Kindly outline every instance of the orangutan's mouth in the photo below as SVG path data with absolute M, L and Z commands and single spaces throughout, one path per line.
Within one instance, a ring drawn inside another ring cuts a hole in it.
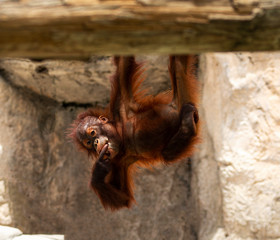
M 109 145 L 107 144 L 105 144 L 100 152 L 99 157 L 101 160 L 105 155 L 105 159 L 106 159 L 110 156 L 110 152 L 108 150 Z

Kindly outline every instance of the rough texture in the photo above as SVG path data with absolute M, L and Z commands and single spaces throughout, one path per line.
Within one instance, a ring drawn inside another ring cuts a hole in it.
M 3 224 L 8 225 L 12 223 L 12 221 L 10 209 L 9 204 L 8 206 L 9 199 L 7 195 L 8 195 L 8 192 L 5 186 L 4 180 L 1 180 L 0 183 L 0 225 Z M 0 156 L 2 155 L 1 148 L 2 150 L 2 145 L 0 145 Z M 0 175 L 0 179 L 2 177 L 1 173 Z M 1 160 L 3 159 L 1 158 L 0 158 Z
M 169 54 L 196 53 L 218 51 L 253 51 L 280 50 L 280 1 L 256 0 L 132 0 L 50 0 L 25 0 L 21 1 L 7 0 L 2 0 L 0 8 L 0 27 L 1 31 L 0 46 L 0 57 L 30 57 L 38 59 L 47 58 L 87 58 L 94 54 Z
M 203 95 L 202 103 L 205 114 L 205 122 L 209 135 L 213 142 L 214 157 L 218 163 L 222 194 L 223 228 L 218 230 L 214 240 L 223 239 L 228 235 L 228 239 L 275 239 L 280 238 L 280 183 L 279 179 L 280 171 L 280 113 L 279 109 L 280 103 L 279 67 L 280 53 L 268 54 L 255 54 L 243 53 L 241 54 L 209 54 L 205 56 Z
M 138 239 L 221 240 L 228 239 L 233 240 L 280 239 L 280 211 L 280 183 L 279 179 L 280 171 L 280 113 L 278 109 L 280 104 L 280 92 L 279 77 L 280 53 L 269 53 L 207 54 L 201 56 L 200 75 L 202 87 L 201 118 L 203 122 L 203 141 L 198 152 L 192 161 L 187 161 L 165 168 L 141 171 L 136 180 L 136 197 L 138 204 L 131 210 L 122 210 L 113 214 L 104 211 L 96 196 L 89 191 L 88 184 L 91 163 L 83 153 L 77 153 L 72 144 L 66 141 L 65 131 L 78 112 L 97 102 L 102 105 L 107 104 L 109 95 L 108 78 L 113 69 L 110 65 L 110 58 L 92 58 L 90 62 L 70 61 L 46 61 L 34 62 L 27 60 L 1 59 L 0 64 L 0 102 L 1 106 L 0 127 L 0 221 L 3 221 L 1 207 L 9 207 L 7 215 L 12 223 L 0 223 L 19 227 L 25 233 L 66 233 L 66 239 L 75 240 L 88 240 L 91 235 L 95 240 L 128 239 Z M 151 64 L 148 72 L 149 78 L 144 84 L 152 86 L 151 92 L 155 93 L 169 87 L 166 66 L 167 58 L 157 57 L 149 57 Z
M 86 155 L 77 152 L 66 138 L 65 132 L 78 112 L 84 111 L 87 106 L 99 100 L 95 95 L 102 91 L 101 105 L 108 101 L 109 91 L 107 76 L 111 74 L 112 68 L 106 66 L 111 62 L 111 58 L 101 58 L 99 63 L 66 62 L 46 61 L 38 63 L 25 60 L 15 60 L 5 59 L 0 62 L 1 75 L 0 86 L 0 100 L 2 115 L 0 119 L 0 143 L 3 149 L 3 153 L 1 157 L 0 175 L 8 187 L 12 220 L 12 225 L 18 227 L 25 233 L 65 233 L 66 239 L 81 240 L 88 240 L 93 235 L 95 240 L 128 239 L 195 239 L 197 230 L 194 224 L 195 216 L 191 196 L 190 182 L 191 164 L 187 161 L 165 168 L 152 171 L 141 171 L 136 180 L 136 199 L 138 203 L 132 210 L 122 210 L 116 213 L 105 212 L 96 196 L 90 191 L 88 186 L 91 164 Z M 154 87 L 150 91 L 154 93 L 168 87 L 167 64 L 167 58 L 151 58 L 152 61 L 147 84 Z M 76 88 L 79 74 L 82 74 L 80 88 Z M 77 77 L 75 80 L 67 79 L 73 75 Z M 84 74 L 86 69 L 93 74 Z M 154 63 L 160 63 L 160 67 L 155 67 Z M 39 67 L 43 71 L 36 71 Z M 70 71 L 63 77 L 63 73 Z
M 57 61 L 53 60 L 37 61 L 33 61 L 26 59 L 20 59 L 6 58 L 0 59 L 0 75 L 13 86 L 59 102 L 64 104 L 64 106 L 75 105 L 80 105 L 85 107 L 96 104 L 105 105 L 109 102 L 110 84 L 110 79 L 114 71 L 114 67 L 110 57 L 93 57 L 86 61 Z M 144 85 L 150 88 L 152 95 L 163 89 L 167 89 L 169 85 L 167 73 L 167 57 L 147 57 L 139 56 L 138 61 L 143 62 L 147 62 L 146 67 L 146 74 L 148 78 Z M 152 81 L 151 85 L 148 81 Z
M 19 229 L 5 226 L 0 226 L 0 240 L 64 240 L 64 236 L 62 235 L 26 235 L 22 233 Z

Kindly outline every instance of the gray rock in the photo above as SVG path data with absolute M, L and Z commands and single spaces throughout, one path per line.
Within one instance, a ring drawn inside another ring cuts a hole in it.
M 90 175 L 91 163 L 84 154 L 76 151 L 71 143 L 67 140 L 65 132 L 78 113 L 97 104 L 104 106 L 109 100 L 109 78 L 113 70 L 110 57 L 92 58 L 90 62 L 72 61 L 40 61 L 1 59 L 0 64 L 0 158 L 0 200 L 5 209 L 3 216 L 9 215 L 11 224 L 29 233 L 42 233 L 65 234 L 66 239 L 74 240 L 149 239 L 161 240 L 168 239 L 190 240 L 195 239 L 207 240 L 240 239 L 279 239 L 280 213 L 279 154 L 280 134 L 280 114 L 279 53 L 234 53 L 230 54 L 206 54 L 202 56 L 201 66 L 202 92 L 201 118 L 204 123 L 203 130 L 203 141 L 198 152 L 190 162 L 186 160 L 172 166 L 140 171 L 135 180 L 135 196 L 138 203 L 130 210 L 124 209 L 116 213 L 105 212 L 96 196 L 89 190 L 88 183 Z M 155 94 L 169 87 L 166 58 L 159 57 L 138 58 L 150 61 L 147 80 L 143 86 L 151 86 L 151 93 Z
M 12 224 L 27 233 L 65 234 L 67 239 L 77 240 L 100 239 L 104 240 L 119 239 L 196 239 L 197 226 L 195 221 L 196 209 L 193 203 L 190 185 L 192 168 L 189 162 L 183 161 L 167 168 L 157 169 L 152 171 L 142 170 L 135 180 L 136 185 L 135 196 L 138 204 L 130 210 L 124 209 L 116 213 L 105 212 L 96 196 L 88 187 L 91 165 L 86 154 L 79 153 L 66 138 L 66 130 L 79 112 L 85 111 L 85 107 L 96 104 L 105 105 L 109 100 L 109 77 L 112 73 L 111 58 L 93 58 L 90 63 L 75 61 L 62 62 L 58 61 L 50 61 L 34 62 L 27 60 L 17 60 L 5 59 L 0 61 L 0 103 L 1 107 L 0 128 L 0 143 L 2 150 L 0 165 L 0 176 L 4 180 L 9 196 L 12 219 Z M 150 86 L 153 94 L 166 89 L 170 86 L 166 66 L 167 58 L 149 58 L 148 80 L 143 84 Z

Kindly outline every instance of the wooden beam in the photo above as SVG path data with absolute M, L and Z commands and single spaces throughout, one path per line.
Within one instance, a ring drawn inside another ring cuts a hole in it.
M 110 54 L 174 54 L 222 51 L 273 51 L 280 50 L 280 2 L 276 0 L 195 0 L 191 1 L 155 0 L 30 0 L 23 0 L 16 2 L 12 0 L 0 0 L 0 57 L 58 58 L 85 58 L 95 54 L 101 55 Z

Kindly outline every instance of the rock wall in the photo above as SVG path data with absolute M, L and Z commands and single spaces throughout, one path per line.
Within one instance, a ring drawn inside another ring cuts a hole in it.
M 25 233 L 63 233 L 67 239 L 79 240 L 98 239 L 183 239 L 194 239 L 197 231 L 192 218 L 193 206 L 189 204 L 191 198 L 190 187 L 191 165 L 187 160 L 168 168 L 158 169 L 151 171 L 144 171 L 136 177 L 136 199 L 138 203 L 132 210 L 123 210 L 116 213 L 105 212 L 96 196 L 89 190 L 88 183 L 90 176 L 91 165 L 86 155 L 77 152 L 72 143 L 68 142 L 65 132 L 78 113 L 95 104 L 105 105 L 108 101 L 109 91 L 109 77 L 112 73 L 111 58 L 105 58 L 93 58 L 89 62 L 71 61 L 60 62 L 54 61 L 46 61 L 34 62 L 27 60 L 2 59 L 0 63 L 0 101 L 2 114 L 0 118 L 0 141 L 3 151 L 1 158 L 0 175 L 8 192 L 11 217 L 11 225 L 19 228 Z M 169 87 L 167 72 L 167 58 L 153 58 L 148 71 L 149 78 L 146 83 L 152 87 L 151 92 L 155 93 Z
M 203 57 L 203 78 L 202 104 L 204 115 L 205 127 L 213 145 L 213 155 L 219 168 L 220 189 L 222 193 L 221 206 L 223 220 L 213 239 L 276 239 L 280 238 L 280 128 L 280 68 L 280 53 L 241 53 L 239 54 L 208 54 Z M 201 226 L 200 232 L 207 227 L 207 222 Z M 201 239 L 209 239 L 203 233 Z M 204 200 L 208 199 L 207 195 Z
M 27 235 L 22 233 L 19 229 L 11 227 L 5 226 L 0 226 L 0 240 L 64 240 L 64 236 L 62 235 L 44 235 L 40 234 L 34 235 Z
M 280 216 L 279 212 L 280 186 L 279 176 L 280 172 L 280 112 L 278 108 L 280 102 L 279 53 L 233 54 L 206 54 L 201 56 L 200 73 L 200 81 L 202 85 L 201 118 L 203 122 L 203 142 L 193 160 L 187 160 L 169 167 L 157 168 L 152 171 L 144 170 L 136 178 L 136 199 L 138 203 L 132 210 L 122 210 L 113 214 L 103 210 L 96 196 L 89 191 L 88 184 L 91 166 L 85 155 L 76 151 L 71 143 L 67 142 L 65 131 L 78 113 L 91 106 L 108 104 L 109 91 L 109 77 L 113 71 L 110 57 L 95 57 L 86 62 L 78 61 L 34 61 L 19 59 L 1 59 L 0 64 L 0 103 L 1 107 L 0 124 L 0 224 L 18 227 L 25 233 L 46 233 L 53 234 L 64 233 L 69 240 L 108 239 L 189 239 L 215 240 L 226 239 L 280 239 Z M 144 85 L 150 86 L 153 94 L 169 87 L 166 57 L 139 57 L 149 62 L 148 77 Z

